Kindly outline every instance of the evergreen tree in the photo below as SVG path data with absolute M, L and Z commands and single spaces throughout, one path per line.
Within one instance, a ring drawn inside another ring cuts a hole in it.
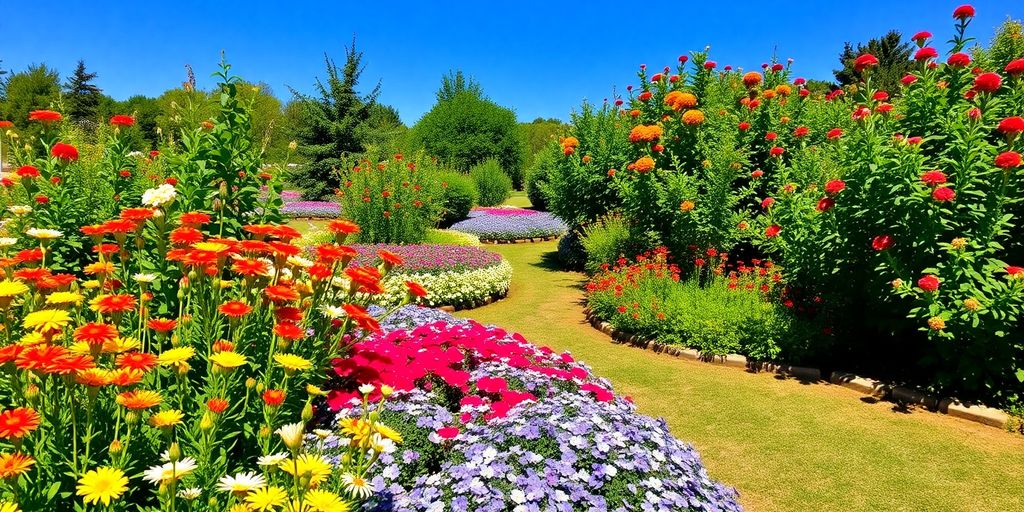
M 0 119 L 10 120 L 16 124 L 24 136 L 26 130 L 32 125 L 36 131 L 39 123 L 32 124 L 28 122 L 29 111 L 40 109 L 55 108 L 60 95 L 60 83 L 59 76 L 56 70 L 48 67 L 44 64 L 30 66 L 25 71 L 14 73 L 6 80 L 6 99 L 0 107 Z M 34 131 L 30 129 L 27 135 L 35 135 Z
M 303 123 L 297 129 L 298 152 L 310 163 L 301 167 L 291 178 L 293 183 L 301 188 L 306 198 L 319 198 L 327 195 L 339 186 L 338 169 L 345 164 L 344 159 L 346 155 L 364 152 L 365 132 L 359 128 L 369 119 L 381 87 L 379 83 L 365 96 L 361 96 L 356 90 L 360 76 L 364 69 L 361 63 L 363 54 L 357 51 L 354 39 L 352 46 L 346 49 L 346 63 L 340 70 L 331 58 L 325 54 L 326 80 L 316 79 L 314 97 L 291 90 L 297 102 L 302 105 L 304 113 Z
M 483 91 L 481 85 L 471 77 L 466 78 L 461 70 L 451 71 L 442 77 L 442 82 L 440 87 L 436 94 L 438 103 L 453 99 L 457 95 L 462 92 L 468 92 L 479 98 L 483 98 Z
M 101 99 L 101 90 L 92 83 L 98 74 L 87 72 L 84 60 L 79 60 L 73 74 L 64 85 L 66 113 L 70 120 L 77 123 L 88 122 L 94 122 Z
M 839 56 L 839 61 L 843 67 L 833 72 L 840 85 L 848 85 L 857 83 L 861 77 L 854 69 L 854 62 L 856 58 L 865 53 L 870 53 L 879 59 L 879 65 L 872 70 L 872 80 L 875 87 L 891 93 L 899 90 L 899 80 L 912 69 L 913 63 L 911 59 L 915 48 L 911 43 L 903 41 L 900 32 L 892 30 L 880 38 L 869 40 L 866 45 L 858 43 L 855 47 L 848 42 Z
M 2 60 L 0 60 L 0 101 L 6 101 L 7 78 L 8 71 L 2 68 Z

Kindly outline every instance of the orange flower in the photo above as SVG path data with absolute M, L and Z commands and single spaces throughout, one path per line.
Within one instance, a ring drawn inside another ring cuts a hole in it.
M 218 311 L 222 314 L 229 317 L 238 318 L 246 315 L 252 311 L 252 307 L 243 302 L 237 301 L 230 301 L 219 306 Z
M 258 276 L 267 276 L 270 272 L 269 265 L 264 261 L 246 258 L 242 258 L 234 261 L 231 268 L 235 272 L 241 275 L 249 277 Z
M 106 294 L 98 297 L 91 302 L 92 308 L 102 314 L 117 313 L 121 313 L 134 310 L 136 307 L 136 299 L 133 295 L 119 294 Z
M 109 324 L 92 322 L 85 324 L 75 330 L 73 337 L 76 342 L 84 342 L 90 345 L 101 345 L 113 341 L 119 336 L 119 332 L 115 326 Z
M 188 226 L 182 226 L 171 231 L 169 238 L 173 245 L 190 246 L 203 240 L 203 234 L 196 228 Z
M 633 165 L 635 170 L 642 173 L 648 172 L 654 169 L 655 165 L 654 161 L 651 157 L 647 156 L 643 156 L 636 161 Z
M 360 229 L 358 225 L 352 222 L 345 220 L 335 220 L 328 223 L 327 229 L 335 234 L 345 234 L 345 235 L 358 233 Z
M 404 261 L 399 255 L 389 251 L 383 249 L 378 251 L 379 256 L 384 263 L 385 267 L 389 268 L 393 266 L 399 266 L 404 264 Z
M 273 285 L 266 287 L 265 292 L 266 296 L 275 303 L 281 303 L 294 301 L 299 299 L 299 295 L 298 292 L 289 286 L 285 285 Z
M 157 356 L 144 352 L 130 352 L 117 356 L 116 361 L 117 367 L 138 370 L 144 372 L 148 371 L 157 365 Z
M 140 370 L 129 368 L 121 368 L 111 373 L 110 383 L 116 386 L 125 387 L 140 383 L 145 373 Z
M 665 104 L 677 111 L 691 108 L 697 105 L 697 97 L 691 93 L 679 91 L 670 91 L 665 98 Z
M 18 354 L 15 364 L 19 369 L 28 370 L 37 370 L 45 373 L 49 373 L 58 370 L 61 361 L 68 353 L 64 347 L 44 344 L 27 348 Z
M 259 239 L 274 232 L 274 225 L 262 224 L 256 224 L 254 225 L 247 225 L 243 227 L 244 230 L 254 235 Z
M 57 360 L 57 364 L 54 373 L 62 375 L 83 372 L 95 368 L 95 363 L 93 359 L 90 355 L 67 355 Z
M 288 241 L 292 239 L 299 238 L 303 235 L 291 226 L 282 225 L 280 226 L 275 226 L 270 234 L 284 241 Z
M 370 315 L 365 309 L 357 305 L 351 304 L 344 304 L 343 309 L 350 319 L 351 319 L 363 330 L 375 332 L 380 331 L 380 326 L 376 319 Z
M 291 322 L 282 322 L 275 325 L 273 332 L 284 339 L 293 340 L 300 339 L 306 336 L 302 328 Z
M 109 385 L 111 382 L 111 373 L 107 370 L 99 368 L 93 368 L 76 373 L 76 382 L 83 385 L 91 387 L 99 387 Z
M 164 333 L 169 332 L 175 329 L 177 325 L 177 321 L 173 319 L 168 319 L 152 318 L 147 323 L 147 327 L 159 333 Z
M 35 460 L 31 457 L 20 452 L 6 453 L 0 454 L 0 479 L 11 479 L 16 478 L 26 472 L 35 464 Z
M 275 389 L 268 389 L 263 393 L 262 397 L 266 405 L 273 407 L 277 407 L 281 405 L 285 397 L 285 392 L 281 390 Z
M 138 410 L 151 408 L 160 404 L 162 400 L 162 396 L 159 392 L 151 390 L 134 390 L 120 393 L 116 398 L 116 402 L 121 405 L 130 410 Z
M 142 222 L 154 216 L 154 210 L 149 208 L 126 208 L 120 212 L 120 218 L 124 220 L 128 220 L 136 222 Z
M 637 125 L 630 131 L 629 138 L 630 142 L 652 142 L 659 139 L 662 135 L 663 131 L 661 127 L 656 125 Z
M 182 224 L 191 225 L 202 225 L 210 222 L 211 218 L 208 214 L 200 212 L 188 212 L 181 214 L 179 220 Z
M 687 125 L 694 126 L 704 123 L 705 117 L 702 111 L 694 109 L 695 110 L 688 110 L 683 114 L 682 119 L 683 123 Z
M 749 88 L 753 88 L 757 86 L 761 83 L 762 79 L 762 75 L 758 72 L 754 71 L 750 71 L 743 75 L 742 80 L 745 86 Z
M 31 121 L 39 121 L 45 123 L 60 121 L 62 119 L 62 115 L 58 112 L 47 110 L 36 110 L 30 112 L 28 119 Z
M 227 400 L 223 398 L 215 397 L 207 401 L 207 406 L 210 411 L 211 412 L 218 415 L 223 413 L 227 408 L 229 404 Z
M 426 297 L 428 293 L 427 290 L 417 283 L 412 281 L 405 281 L 405 284 L 408 290 L 409 294 L 413 297 L 420 297 L 418 298 Z
M 0 415 L 0 438 L 7 439 L 19 439 L 27 435 L 38 427 L 40 418 L 38 413 L 34 409 L 28 408 L 21 407 L 11 410 L 3 411 Z
M 320 262 L 329 264 L 339 261 L 346 263 L 359 254 L 357 251 L 351 247 L 334 244 L 321 244 L 315 248 L 317 258 Z

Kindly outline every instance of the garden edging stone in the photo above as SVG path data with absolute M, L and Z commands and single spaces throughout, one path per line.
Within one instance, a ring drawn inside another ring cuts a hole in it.
M 824 380 L 882 400 L 903 404 L 910 404 L 922 406 L 932 411 L 1002 429 L 1006 429 L 1011 417 L 1001 410 L 983 405 L 969 405 L 952 398 L 940 399 L 922 392 L 845 372 L 833 371 Z M 734 354 L 719 356 L 706 356 L 694 349 L 669 346 L 615 329 L 609 322 L 603 321 L 587 307 L 583 312 L 591 326 L 612 338 L 615 343 L 632 345 L 639 348 L 682 358 L 730 367 L 747 369 L 755 372 L 766 371 L 787 375 L 803 380 L 815 382 L 824 379 L 820 369 L 749 360 L 745 356 Z

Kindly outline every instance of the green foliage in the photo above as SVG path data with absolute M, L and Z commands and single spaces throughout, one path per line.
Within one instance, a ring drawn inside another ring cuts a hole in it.
M 450 71 L 442 77 L 442 83 L 435 95 L 438 103 L 454 99 L 459 94 L 465 92 L 480 98 L 484 97 L 482 86 L 476 80 L 471 77 L 466 77 L 460 69 L 455 71 Z
M 364 142 L 365 133 L 359 127 L 369 120 L 380 89 L 379 84 L 364 96 L 355 91 L 362 72 L 362 53 L 357 51 L 354 40 L 352 45 L 346 49 L 346 62 L 341 69 L 325 54 L 325 63 L 327 76 L 325 81 L 316 80 L 314 96 L 306 95 L 292 89 L 295 99 L 302 107 L 302 121 L 296 131 L 300 155 L 309 162 L 291 176 L 291 181 L 303 190 L 304 196 L 311 199 L 324 197 L 338 187 L 338 169 L 344 168 L 346 155 L 362 153 L 365 149 Z
M 12 121 L 24 137 L 38 135 L 39 130 L 38 126 L 29 124 L 28 115 L 32 110 L 54 108 L 59 100 L 61 89 L 59 75 L 55 69 L 48 67 L 44 64 L 30 66 L 25 71 L 14 73 L 6 80 L 6 98 L 3 104 L 0 118 Z
M 380 160 L 401 152 L 408 129 L 401 121 L 398 111 L 393 107 L 386 105 L 374 103 L 370 110 L 368 119 L 358 127 L 360 138 L 364 141 L 366 157 L 372 160 Z
M 477 204 L 480 195 L 477 189 L 477 184 L 473 178 L 465 174 L 455 171 L 444 171 L 436 173 L 435 177 L 441 188 L 442 213 L 440 221 L 442 225 L 448 225 L 467 217 L 472 207 Z
M 548 201 L 545 190 L 550 187 L 548 175 L 551 169 L 558 165 L 562 153 L 556 141 L 549 141 L 535 156 L 532 164 L 527 171 L 526 178 L 526 193 L 533 208 L 542 211 L 548 211 Z
M 97 113 L 102 94 L 100 89 L 93 82 L 98 74 L 86 71 L 84 60 L 79 60 L 73 73 L 64 85 L 64 98 L 66 113 L 72 122 L 81 123 L 97 123 Z
M 437 103 L 413 128 L 411 139 L 412 145 L 424 148 L 427 153 L 438 157 L 443 163 L 463 172 L 488 159 L 496 159 L 500 166 L 513 181 L 513 185 L 521 186 L 525 157 L 525 144 L 512 111 L 482 97 L 470 90 L 458 92 L 449 99 Z
M 343 164 L 340 180 L 342 184 L 339 193 L 343 217 L 358 224 L 361 229 L 357 240 L 362 243 L 422 243 L 428 230 L 436 225 L 441 212 L 441 200 L 440 183 L 436 176 L 438 171 L 434 161 L 420 153 L 411 160 L 405 160 L 402 155 L 396 155 L 393 159 L 376 163 L 363 159 L 355 165 Z
M 582 270 L 586 263 L 586 253 L 581 242 L 581 236 L 577 230 L 568 230 L 566 234 L 559 238 L 557 248 L 557 254 L 558 260 L 566 269 L 573 270 Z
M 444 229 L 430 229 L 427 233 L 424 243 L 429 244 L 466 246 L 480 246 L 481 242 L 478 236 L 468 233 Z
M 628 221 L 620 215 L 610 215 L 591 225 L 584 228 L 581 243 L 586 252 L 586 270 L 593 273 L 598 271 L 602 264 L 614 262 L 620 257 L 641 253 L 643 248 L 636 249 Z
M 1019 20 L 1007 19 L 997 30 L 987 48 L 979 46 L 973 49 L 973 54 L 976 64 L 986 69 L 997 70 L 1003 70 L 1010 61 L 1024 57 L 1024 26 Z
M 502 204 L 510 195 L 512 188 L 512 181 L 502 168 L 497 160 L 489 159 L 473 167 L 470 171 L 470 175 L 475 183 L 478 193 L 478 205 L 483 206 L 496 206 Z
M 848 42 L 844 44 L 844 48 L 839 57 L 842 68 L 834 71 L 834 76 L 841 85 L 849 85 L 857 83 L 858 75 L 854 70 L 854 62 L 857 57 L 866 53 L 870 53 L 878 58 L 879 64 L 873 71 L 876 80 L 875 84 L 880 90 L 889 91 L 899 91 L 899 80 L 911 70 L 914 64 L 911 58 L 915 48 L 909 43 L 903 41 L 900 32 L 892 29 L 880 38 L 870 39 L 866 45 L 859 43 L 855 47 Z
M 527 147 L 527 159 L 526 164 L 528 168 L 532 167 L 539 153 L 550 145 L 552 141 L 556 142 L 568 133 L 569 126 L 560 120 L 553 118 L 545 119 L 539 117 L 528 123 L 520 123 L 519 127 L 523 134 Z

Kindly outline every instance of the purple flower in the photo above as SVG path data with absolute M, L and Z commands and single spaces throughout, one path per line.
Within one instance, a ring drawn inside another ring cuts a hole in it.
M 560 236 L 566 232 L 567 228 L 564 222 L 549 213 L 523 209 L 503 208 L 480 208 L 472 210 L 467 218 L 452 225 L 450 229 L 477 235 L 482 240 L 510 240 L 528 238 L 556 236 Z

